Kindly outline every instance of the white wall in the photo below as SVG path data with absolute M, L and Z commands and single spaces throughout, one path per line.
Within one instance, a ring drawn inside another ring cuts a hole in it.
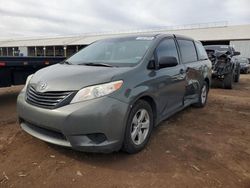
M 246 25 L 242 25 L 222 27 L 206 28 L 189 29 L 177 30 L 156 30 L 136 32 L 125 33 L 101 34 L 86 35 L 80 36 L 49 38 L 37 38 L 27 39 L 11 40 L 0 41 L 0 47 L 29 46 L 52 46 L 56 45 L 60 46 L 75 45 L 87 45 L 97 40 L 106 38 L 122 36 L 130 34 L 134 34 L 138 35 L 139 33 L 144 34 L 152 34 L 161 33 L 176 34 L 185 35 L 193 38 L 197 40 L 206 41 L 229 40 L 250 40 L 250 24 Z
M 237 41 L 238 40 L 234 41 L 230 41 L 230 45 L 234 46 L 235 50 L 241 52 L 241 55 L 239 56 L 244 57 L 250 58 L 250 40 L 243 40 L 239 41 L 241 40 Z
M 19 47 L 19 52 L 20 50 L 19 54 L 22 54 L 24 56 L 28 56 L 28 48 L 26 47 Z

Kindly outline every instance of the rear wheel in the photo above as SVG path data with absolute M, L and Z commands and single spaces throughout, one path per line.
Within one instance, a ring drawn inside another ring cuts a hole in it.
M 224 88 L 227 89 L 232 89 L 233 79 L 233 75 L 232 74 L 228 74 L 226 75 L 225 76 L 223 82 Z
M 199 101 L 195 104 L 193 105 L 196 107 L 202 108 L 203 107 L 206 105 L 208 94 L 209 87 L 207 83 L 207 82 L 204 81 L 204 82 L 200 90 L 199 97 Z
M 129 153 L 136 153 L 142 150 L 148 142 L 151 135 L 152 130 L 153 126 L 153 114 L 152 109 L 149 103 L 143 100 L 139 100 L 134 106 L 131 110 L 127 123 L 125 133 L 123 148 L 123 150 Z

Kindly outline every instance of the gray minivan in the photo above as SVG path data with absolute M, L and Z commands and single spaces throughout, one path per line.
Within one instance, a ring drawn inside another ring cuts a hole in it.
M 22 129 L 33 136 L 50 143 L 71 148 L 82 151 L 95 152 L 110 152 L 122 149 L 129 153 L 135 153 L 143 149 L 149 140 L 153 127 L 157 126 L 163 120 L 190 105 L 201 107 L 205 106 L 211 81 L 211 63 L 208 59 L 207 54 L 201 43 L 190 38 L 182 36 L 161 34 L 153 35 L 131 36 L 101 40 L 93 43 L 63 62 L 43 69 L 28 77 L 25 87 L 18 96 L 17 107 L 19 119 Z

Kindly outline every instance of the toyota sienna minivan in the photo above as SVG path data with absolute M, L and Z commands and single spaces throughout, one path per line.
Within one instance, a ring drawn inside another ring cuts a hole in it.
M 148 142 L 154 127 L 167 118 L 188 106 L 193 105 L 199 107 L 205 107 L 211 80 L 211 63 L 208 59 L 206 52 L 201 43 L 190 38 L 182 36 L 161 34 L 153 35 L 131 36 L 101 40 L 93 43 L 63 62 L 40 70 L 33 75 L 29 76 L 24 88 L 19 95 L 17 101 L 17 107 L 20 125 L 24 131 L 37 138 L 50 143 L 88 152 L 110 152 L 122 149 L 129 153 L 136 153 L 143 149 Z

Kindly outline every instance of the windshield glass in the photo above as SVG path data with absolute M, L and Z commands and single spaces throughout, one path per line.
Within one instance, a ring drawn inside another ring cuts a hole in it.
M 116 66 L 133 66 L 139 63 L 145 54 L 151 44 L 154 37 L 128 37 L 126 38 L 109 39 L 96 42 L 83 49 L 71 57 L 66 61 L 71 64 L 87 64 L 91 63 L 96 64 L 108 64 Z

